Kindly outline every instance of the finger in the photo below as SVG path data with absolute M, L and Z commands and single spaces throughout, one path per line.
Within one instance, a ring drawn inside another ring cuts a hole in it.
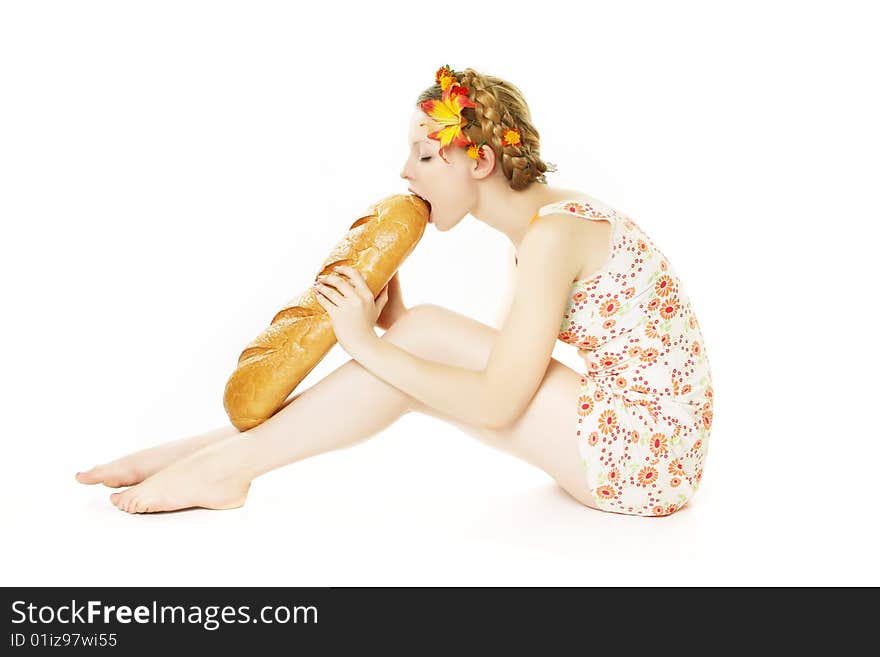
M 318 282 L 316 285 L 316 291 L 324 296 L 335 305 L 337 305 L 342 301 L 342 297 L 339 292 L 338 292 L 331 287 Z
M 376 301 L 376 307 L 380 315 L 382 310 L 385 306 L 388 300 L 387 294 L 381 294 L 379 298 Z
M 321 293 L 316 290 L 316 295 L 315 293 L 316 300 L 319 304 L 323 308 L 329 313 L 328 307 L 332 305 Z
M 333 268 L 347 275 L 349 280 L 354 287 L 355 290 L 365 299 L 373 299 L 374 296 L 369 288 L 360 272 L 356 269 L 348 266 L 341 265 Z
M 341 275 L 328 274 L 319 278 L 318 282 L 323 283 L 331 289 L 335 288 L 344 297 L 348 297 L 357 294 L 356 290 L 346 278 Z

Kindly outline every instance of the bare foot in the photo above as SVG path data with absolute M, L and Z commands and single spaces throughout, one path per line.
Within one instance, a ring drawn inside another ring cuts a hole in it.
M 170 465 L 127 490 L 111 494 L 110 501 L 120 509 L 132 513 L 167 511 L 195 507 L 214 509 L 230 509 L 244 505 L 251 483 L 241 471 L 241 459 L 238 450 L 234 449 L 237 435 L 226 440 L 206 447 Z
M 98 465 L 87 471 L 75 474 L 75 478 L 79 483 L 91 485 L 100 483 L 113 488 L 135 485 L 171 464 L 213 443 L 238 433 L 234 427 L 224 427 L 208 433 L 172 441 L 136 452 L 102 465 Z

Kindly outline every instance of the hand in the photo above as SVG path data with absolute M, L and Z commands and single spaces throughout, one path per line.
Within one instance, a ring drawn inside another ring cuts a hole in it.
M 387 302 L 385 306 L 377 320 L 377 326 L 386 331 L 406 310 L 403 300 L 399 275 L 399 271 L 395 273 L 382 292 L 387 292 Z
M 372 293 L 359 271 L 351 267 L 341 265 L 333 268 L 336 274 L 329 274 L 319 278 L 315 285 L 317 302 L 328 312 L 337 341 L 348 353 L 354 356 L 354 351 L 367 340 L 377 337 L 372 329 L 388 300 L 388 285 L 383 289 L 378 298 L 374 300 Z

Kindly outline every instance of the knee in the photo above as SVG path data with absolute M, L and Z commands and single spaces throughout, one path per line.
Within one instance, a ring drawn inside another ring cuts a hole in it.
M 440 306 L 425 303 L 427 304 L 419 304 L 407 309 L 388 330 L 390 331 L 395 330 L 399 332 L 408 329 L 415 327 L 422 327 L 427 324 L 436 319 L 440 311 L 442 310 Z

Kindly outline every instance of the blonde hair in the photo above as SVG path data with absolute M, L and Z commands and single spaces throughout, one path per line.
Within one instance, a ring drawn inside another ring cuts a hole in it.
M 469 91 L 468 97 L 476 104 L 476 108 L 464 108 L 461 113 L 468 123 L 461 129 L 476 145 L 485 141 L 493 150 L 512 189 L 521 191 L 533 183 L 548 184 L 544 172 L 556 172 L 556 166 L 549 162 L 545 163 L 540 157 L 540 135 L 532 123 L 529 108 L 521 91 L 513 84 L 495 76 L 480 74 L 469 67 L 460 72 L 452 71 L 458 82 Z M 416 106 L 427 99 L 440 100 L 442 95 L 441 84 L 437 83 L 422 92 L 416 102 Z M 502 146 L 503 135 L 507 129 L 517 129 L 521 137 L 519 145 Z

